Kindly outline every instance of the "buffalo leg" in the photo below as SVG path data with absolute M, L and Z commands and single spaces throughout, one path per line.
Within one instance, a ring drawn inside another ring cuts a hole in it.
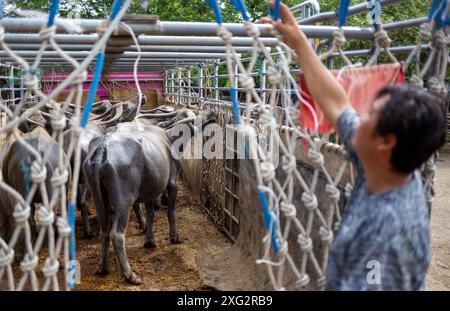
M 79 186 L 77 195 L 82 217 L 83 223 L 84 238 L 90 238 L 93 236 L 91 227 L 89 221 L 89 207 L 87 199 L 87 187 L 80 184 Z
M 101 252 L 101 257 L 100 266 L 97 272 L 98 275 L 108 275 L 108 260 L 109 250 L 110 238 L 109 234 L 110 228 L 110 219 L 108 215 L 98 213 L 98 218 L 100 230 Z
M 138 285 L 142 284 L 141 279 L 136 276 L 130 267 L 126 251 L 125 244 L 125 234 L 129 219 L 130 211 L 129 204 L 127 207 L 126 205 L 116 206 L 115 209 L 114 223 L 111 229 L 110 236 L 121 268 L 122 272 L 126 279 L 129 283 L 134 285 Z
M 146 208 L 147 222 L 147 227 L 144 245 L 144 248 L 152 248 L 156 247 L 156 244 L 154 238 L 153 227 L 155 216 L 155 203 L 156 202 L 152 201 L 145 204 Z
M 172 183 L 173 182 L 170 182 L 167 188 L 168 196 L 168 212 L 169 230 L 169 234 L 170 242 L 176 244 L 182 243 L 181 239 L 178 235 L 176 230 L 175 209 L 176 200 L 177 192 L 177 186 L 176 182 Z
M 147 228 L 147 224 L 144 218 L 140 204 L 136 202 L 133 206 L 134 212 L 135 210 L 136 217 L 138 221 L 140 229 L 144 232 L 146 232 Z

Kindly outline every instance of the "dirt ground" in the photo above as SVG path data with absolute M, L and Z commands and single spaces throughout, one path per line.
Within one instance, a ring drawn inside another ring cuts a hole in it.
M 128 285 L 118 272 L 115 254 L 111 244 L 109 262 L 109 275 L 103 277 L 94 274 L 98 267 L 100 252 L 100 242 L 97 234 L 93 239 L 77 239 L 77 257 L 81 265 L 81 284 L 76 286 L 76 290 L 96 290 L 100 291 L 125 290 L 131 291 L 138 290 L 156 291 L 161 290 L 198 290 L 205 289 L 199 275 L 197 260 L 203 256 L 216 254 L 231 246 L 230 242 L 218 231 L 206 214 L 202 212 L 200 205 L 181 184 L 177 200 L 176 218 L 178 233 L 185 243 L 174 245 L 169 242 L 168 234 L 169 230 L 167 218 L 167 209 L 164 207 L 157 211 L 154 228 L 157 247 L 153 249 L 143 249 L 144 235 L 139 229 L 134 213 L 132 213 L 126 236 L 126 248 L 130 264 L 135 273 L 145 282 L 139 286 Z M 94 232 L 98 232 L 98 226 L 95 216 L 90 216 Z M 82 226 L 77 226 L 77 236 L 82 236 Z
M 437 174 L 436 195 L 431 216 L 431 231 L 432 253 L 432 260 L 427 279 L 427 289 L 438 291 L 450 291 L 450 202 L 450 147 L 448 144 L 441 153 L 441 157 L 438 161 L 437 166 Z

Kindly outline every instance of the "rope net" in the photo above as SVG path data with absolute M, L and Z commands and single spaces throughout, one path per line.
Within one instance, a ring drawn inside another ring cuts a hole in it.
M 326 270 L 329 251 L 334 235 L 340 224 L 343 201 L 351 195 L 354 180 L 352 164 L 344 157 L 337 170 L 331 174 L 325 162 L 324 151 L 332 150 L 345 155 L 344 147 L 328 142 L 329 135 L 319 135 L 317 114 L 308 102 L 298 83 L 291 74 L 291 66 L 295 61 L 296 55 L 282 40 L 279 34 L 273 31 L 273 35 L 279 39 L 279 44 L 276 48 L 276 59 L 266 48 L 262 42 L 259 30 L 250 20 L 242 1 L 233 1 L 234 5 L 242 14 L 244 21 L 244 28 L 249 37 L 253 38 L 253 50 L 250 62 L 245 67 L 232 45 L 232 34 L 222 23 L 221 18 L 216 18 L 218 22 L 217 35 L 223 39 L 226 48 L 228 73 L 231 87 L 230 92 L 235 128 L 241 139 L 246 141 L 246 158 L 253 162 L 261 207 L 261 211 L 266 233 L 262 241 L 264 251 L 262 257 L 255 262 L 266 266 L 269 280 L 275 290 L 292 289 L 292 284 L 285 284 L 287 275 L 295 275 L 295 289 L 302 289 L 314 282 L 319 289 L 324 289 L 326 282 Z M 433 38 L 432 52 L 425 66 L 418 75 L 412 77 L 413 85 L 420 86 L 437 56 L 439 61 L 429 80 L 429 91 L 441 98 L 447 96 L 444 81 L 448 63 L 448 36 L 443 29 L 431 33 L 434 19 L 421 26 L 420 41 L 411 55 L 419 55 L 423 40 Z M 399 62 L 389 50 L 391 40 L 381 24 L 378 13 L 372 12 L 374 23 L 374 53 L 365 66 L 374 66 L 383 49 L 393 63 Z M 364 66 L 360 64 L 353 64 L 342 49 L 345 39 L 343 27 L 345 19 L 340 19 L 339 28 L 333 35 L 333 43 L 331 49 L 320 56 L 324 61 L 336 53 L 342 58 L 345 67 L 340 70 L 339 76 L 345 69 Z M 267 76 L 271 90 L 265 101 L 255 89 L 255 82 L 252 75 L 257 59 L 261 54 L 267 62 Z M 427 197 L 430 206 L 432 201 L 435 164 L 436 156 L 426 162 L 422 170 Z M 311 178 L 297 165 L 296 152 L 298 144 L 303 144 L 307 160 L 312 166 Z M 314 122 L 314 130 L 308 131 L 297 122 L 301 105 L 312 114 Z M 237 85 L 244 89 L 246 101 L 242 104 L 237 102 Z M 372 11 L 380 9 L 379 1 L 370 1 Z M 319 189 L 319 178 L 324 178 L 326 185 L 324 189 Z M 340 185 L 345 174 L 350 175 L 349 182 Z M 292 236 L 296 236 L 297 245 L 288 243 Z M 233 73 L 234 65 L 238 68 L 237 82 Z M 291 92 L 295 93 L 299 101 L 292 101 Z M 217 13 L 218 8 L 210 3 L 211 8 Z M 273 20 L 277 20 L 277 16 L 272 15 Z M 282 110 L 282 118 L 277 117 Z M 319 203 L 318 196 L 323 198 Z
M 104 49 L 109 38 L 132 1 L 127 1 L 121 6 L 116 7 L 110 19 L 104 22 L 99 32 L 99 39 L 83 62 L 79 62 L 61 49 L 54 39 L 57 26 L 71 26 L 76 29 L 71 20 L 56 18 L 59 1 L 52 1 L 48 20 L 39 33 L 41 45 L 34 60 L 30 61 L 21 57 L 4 42 L 5 30 L 0 24 L 0 46 L 12 60 L 19 64 L 23 71 L 24 94 L 17 105 L 9 105 L 4 101 L 0 101 L 0 111 L 4 117 L 0 131 L 3 138 L 0 149 L 0 160 L 11 159 L 8 151 L 12 148 L 24 157 L 19 164 L 20 172 L 14 172 L 23 178 L 23 184 L 19 185 L 12 180 L 8 165 L 3 165 L 0 174 L 0 205 L 5 223 L 0 223 L 0 285 L 2 289 L 13 290 L 55 290 L 74 288 L 78 265 L 75 259 L 75 234 L 74 230 L 77 189 L 80 167 L 80 148 L 78 141 L 85 125 L 81 123 L 82 117 L 82 85 L 87 77 L 87 68 L 100 51 Z M 47 49 L 52 49 L 62 58 L 73 66 L 72 73 L 49 94 L 45 94 L 40 90 L 41 66 L 44 53 Z M 50 120 L 51 135 L 40 128 L 30 131 L 33 117 L 41 115 Z M 65 87 L 71 89 L 64 103 L 57 103 L 54 99 Z M 12 8 L 18 16 L 32 16 L 37 13 Z M 85 108 L 84 115 L 89 115 L 90 110 Z M 24 134 L 21 130 L 24 126 L 28 133 Z M 7 162 L 13 168 L 14 162 Z M 36 212 L 37 226 L 34 220 Z M 70 135 L 62 135 L 67 131 Z

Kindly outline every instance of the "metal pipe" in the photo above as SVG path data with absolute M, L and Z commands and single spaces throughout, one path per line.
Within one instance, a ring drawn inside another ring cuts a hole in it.
M 154 59 L 165 58 L 190 59 L 194 58 L 197 59 L 215 59 L 226 58 L 226 53 L 186 53 L 164 52 L 141 52 L 142 59 L 150 58 Z M 131 58 L 135 59 L 140 54 L 136 52 L 125 52 L 123 53 L 108 53 L 107 58 L 119 57 L 122 58 Z M 67 54 L 73 57 L 86 58 L 91 52 L 79 51 L 74 51 L 72 52 L 67 52 Z M 16 54 L 22 57 L 36 57 L 37 52 L 31 51 L 15 51 Z M 58 53 L 49 51 L 43 53 L 43 58 L 56 58 L 60 57 Z M 8 56 L 7 52 L 0 51 L 0 57 L 4 57 Z
M 217 23 L 190 22 L 161 22 L 158 24 L 128 24 L 136 34 L 153 34 L 158 33 L 168 36 L 215 36 L 217 33 Z M 8 18 L 2 19 L 1 23 L 5 29 L 5 32 L 14 33 L 36 33 L 40 31 L 45 22 L 43 18 Z M 331 38 L 337 27 L 329 26 L 314 26 L 305 25 L 299 26 L 308 37 Z M 346 37 L 350 39 L 373 39 L 372 30 L 368 28 L 350 27 L 343 27 L 346 33 Z M 74 19 L 73 22 L 78 23 L 83 29 L 85 33 L 95 33 L 102 20 L 88 20 L 84 19 L 80 20 Z M 234 36 L 247 36 L 244 26 L 244 24 L 223 24 L 227 29 L 232 32 Z M 272 37 L 270 30 L 273 26 L 265 24 L 257 24 L 262 37 Z M 128 35 L 125 29 L 121 26 L 115 34 L 120 35 Z
M 187 36 L 150 36 L 142 35 L 137 38 L 140 45 L 161 46 L 171 45 L 180 46 L 223 46 L 224 44 L 223 40 L 217 36 L 207 37 L 201 37 L 195 36 L 191 37 Z M 53 37 L 58 44 L 72 44 L 76 45 L 80 44 L 91 45 L 98 41 L 98 36 L 95 34 L 55 34 Z M 41 40 L 39 34 L 6 33 L 3 38 L 7 44 L 41 44 Z M 133 41 L 129 36 L 125 37 L 112 37 L 108 42 L 108 47 L 135 45 Z M 233 37 L 232 40 L 233 46 L 238 47 L 253 47 L 253 39 L 246 37 Z M 276 38 L 261 38 L 262 42 L 268 47 L 275 46 L 279 43 Z
M 416 46 L 412 45 L 410 46 L 392 47 L 388 50 L 394 54 L 406 54 L 411 52 Z M 370 49 L 363 49 L 359 50 L 345 51 L 344 54 L 349 57 L 351 57 L 368 55 L 373 51 Z M 431 49 L 431 45 L 422 45 L 422 50 L 427 50 Z M 335 53 L 331 56 L 335 57 L 339 56 L 339 53 Z M 385 50 L 383 48 L 382 53 L 385 53 Z
M 387 31 L 397 30 L 411 27 L 415 27 L 419 26 L 428 21 L 428 17 L 422 17 L 418 18 L 406 20 L 405 20 L 382 25 L 384 26 L 382 27 Z
M 314 24 L 320 22 L 331 21 L 336 20 L 338 16 L 338 12 L 325 12 L 316 15 L 309 18 L 303 19 L 301 20 L 297 19 L 300 25 L 307 25 Z M 360 4 L 350 7 L 348 12 L 348 16 L 356 15 L 362 13 L 370 11 L 366 2 Z M 404 2 L 408 0 L 382 0 L 381 3 L 382 6 L 386 6 Z
M 200 53 L 225 53 L 226 49 L 223 45 L 221 46 L 151 46 L 141 46 L 141 51 L 146 52 L 177 52 Z M 8 47 L 15 51 L 38 51 L 42 45 L 38 44 L 9 44 Z M 90 51 L 93 45 L 86 45 L 62 44 L 58 46 L 66 52 L 83 51 Z M 113 47 L 109 46 L 105 49 L 107 53 L 116 53 L 126 51 L 133 52 L 137 52 L 137 47 L 133 45 L 126 47 Z M 252 52 L 253 48 L 251 47 L 235 47 L 236 51 L 239 53 L 248 53 Z

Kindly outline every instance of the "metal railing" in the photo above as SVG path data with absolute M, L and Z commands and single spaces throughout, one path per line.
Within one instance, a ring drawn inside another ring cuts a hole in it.
M 0 63 L 0 100 L 9 103 L 14 104 L 18 102 L 22 98 L 25 88 L 23 82 L 22 73 L 22 69 L 11 64 Z

